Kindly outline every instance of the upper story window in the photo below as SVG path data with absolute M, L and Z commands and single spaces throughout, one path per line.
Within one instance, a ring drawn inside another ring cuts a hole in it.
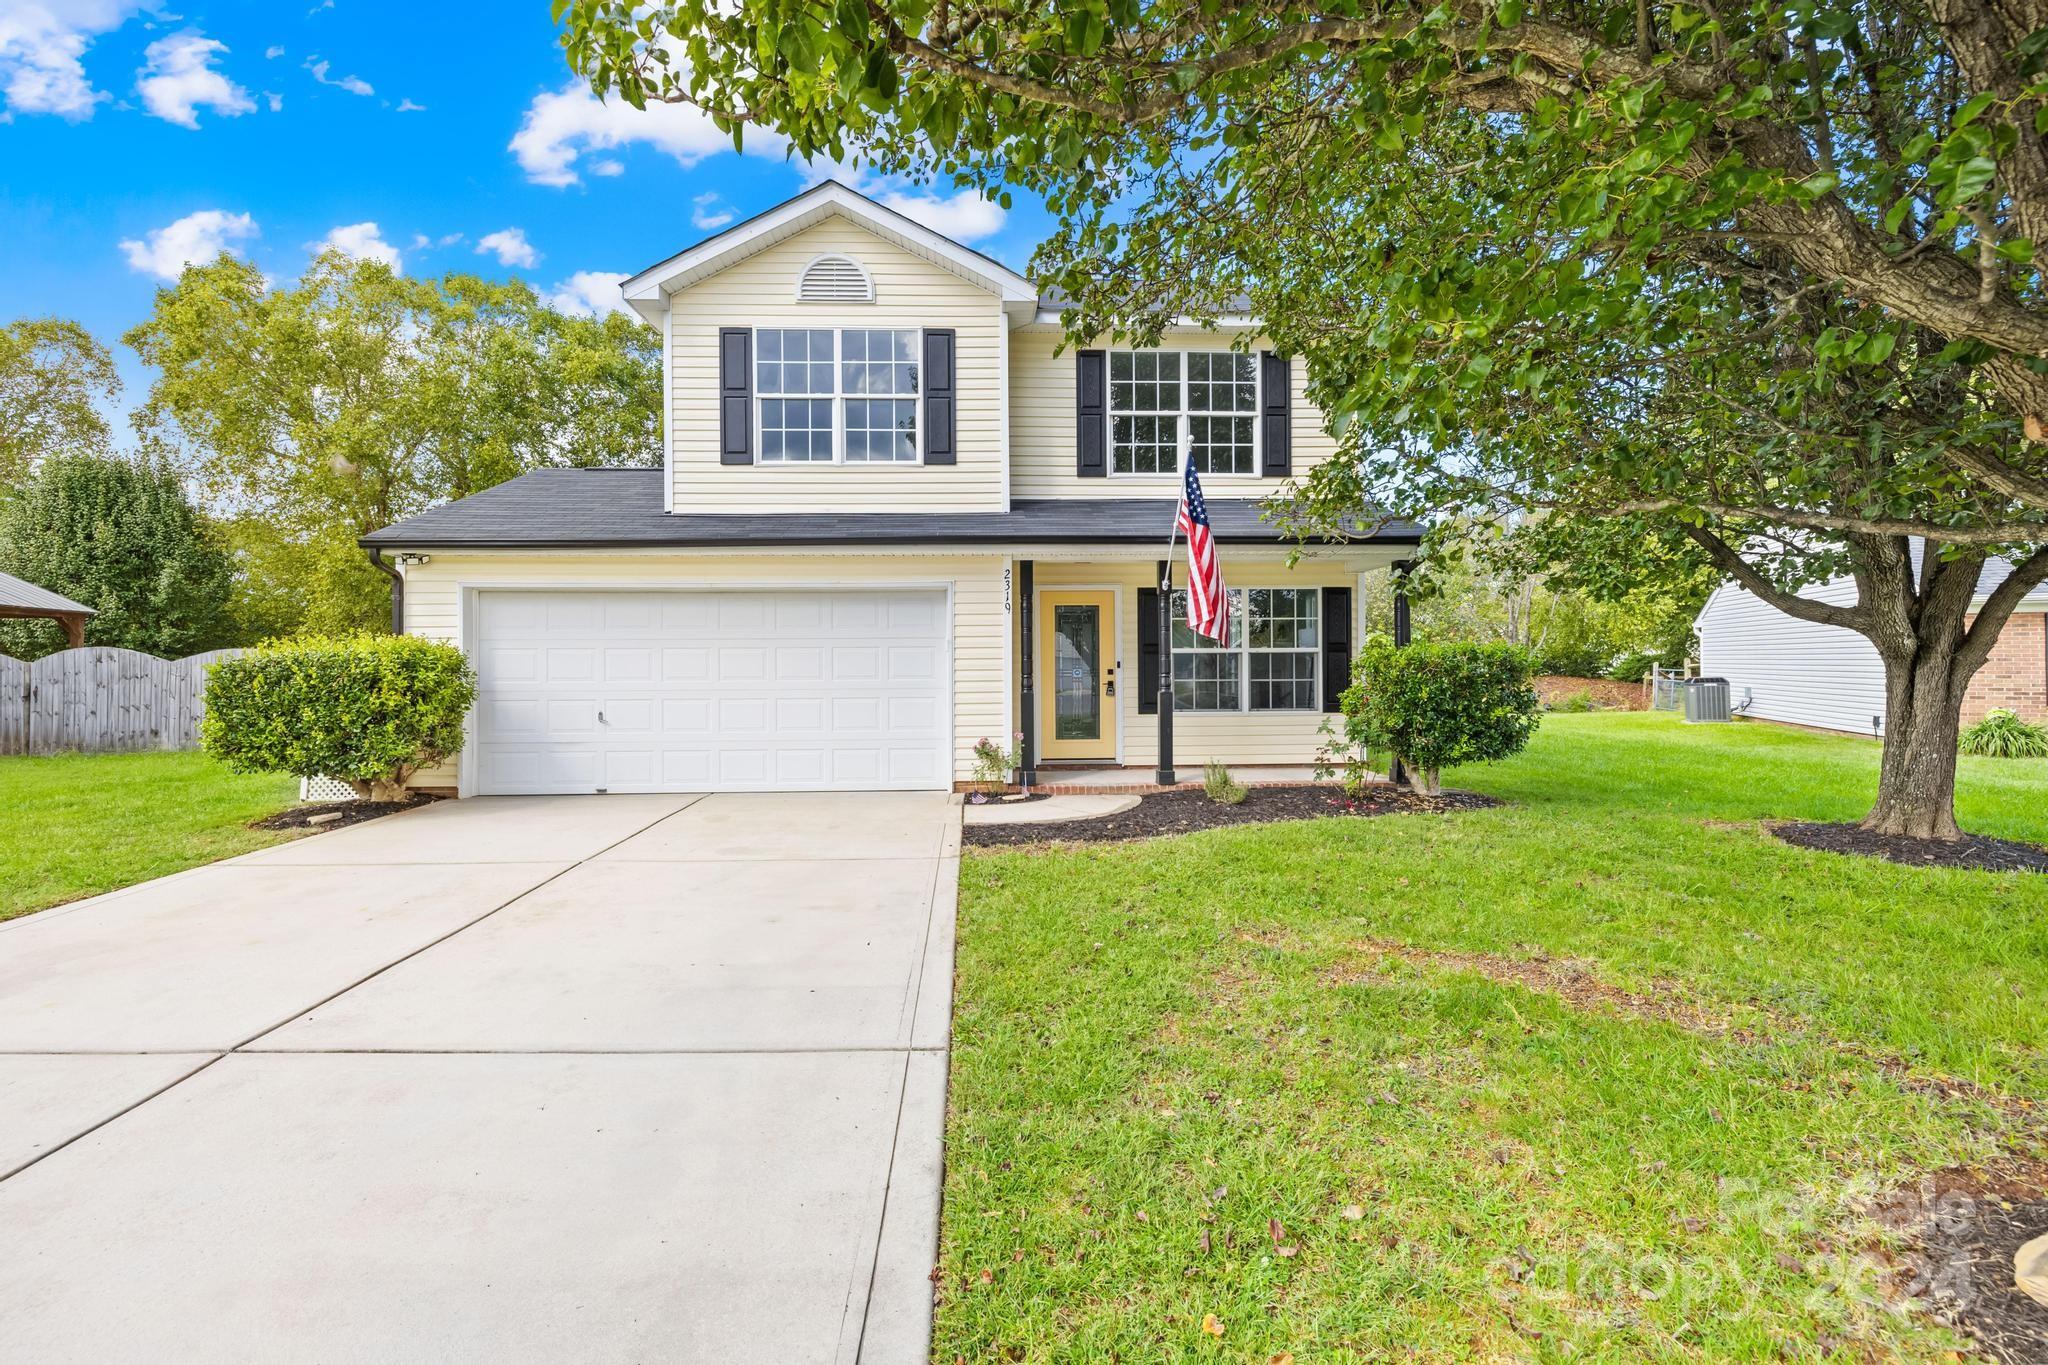
M 853 259 L 841 255 L 824 255 L 811 262 L 800 277 L 797 290 L 798 302 L 872 302 L 875 296 L 872 282 L 866 271 Z
M 1322 597 L 1319 589 L 1253 588 L 1227 591 L 1231 614 L 1228 644 L 1222 645 L 1186 627 L 1186 593 L 1177 589 L 1173 600 L 1172 673 L 1175 709 L 1193 712 L 1319 710 L 1318 670 L 1320 657 L 1319 615 Z
M 755 338 L 761 463 L 916 463 L 920 458 L 918 415 L 920 333 L 917 329 L 758 329 Z
M 1184 442 L 1198 474 L 1252 474 L 1256 472 L 1255 422 L 1258 384 L 1254 357 L 1240 352 L 1112 351 L 1108 357 L 1112 474 L 1175 474 Z

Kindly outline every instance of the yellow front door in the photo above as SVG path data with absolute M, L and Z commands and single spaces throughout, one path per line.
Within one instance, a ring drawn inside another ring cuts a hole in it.
M 1038 634 L 1041 756 L 1046 759 L 1115 759 L 1117 745 L 1116 667 L 1118 663 L 1114 592 L 1050 590 L 1039 593 Z

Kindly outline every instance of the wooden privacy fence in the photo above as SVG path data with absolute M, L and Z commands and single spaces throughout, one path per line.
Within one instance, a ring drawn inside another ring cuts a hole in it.
M 29 663 L 0 654 L 0 754 L 100 753 L 197 748 L 208 665 L 243 651 L 217 650 L 173 661 L 126 649 L 97 647 L 61 651 Z

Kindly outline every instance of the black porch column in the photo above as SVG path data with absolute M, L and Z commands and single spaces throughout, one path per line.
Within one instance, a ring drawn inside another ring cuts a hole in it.
M 1391 581 L 1394 593 L 1393 612 L 1393 639 L 1396 647 L 1405 647 L 1411 643 L 1412 631 L 1410 605 L 1406 590 L 1407 579 L 1412 561 L 1402 560 L 1392 566 Z M 1389 781 L 1397 785 L 1404 781 L 1405 775 L 1399 755 L 1390 756 Z
M 1035 622 L 1034 595 L 1034 561 L 1020 560 L 1017 599 L 1022 618 L 1020 658 L 1022 714 L 1020 718 L 1020 784 L 1027 789 L 1035 785 L 1035 729 L 1036 719 L 1034 647 Z
M 1171 642 L 1172 638 L 1171 560 L 1158 562 L 1160 581 L 1159 603 L 1160 657 L 1157 710 L 1158 718 L 1158 763 L 1155 776 L 1156 782 L 1163 787 L 1176 785 L 1174 766 L 1172 720 L 1173 706 Z

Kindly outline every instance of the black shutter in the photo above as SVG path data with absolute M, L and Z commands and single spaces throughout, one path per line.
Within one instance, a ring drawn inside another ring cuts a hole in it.
M 1261 475 L 1265 477 L 1288 477 L 1291 471 L 1291 360 L 1270 351 L 1261 351 L 1260 356 L 1260 425 Z
M 751 330 L 747 328 L 721 328 L 719 337 L 720 431 L 720 463 L 726 465 L 746 465 L 753 464 Z
M 1077 477 L 1104 477 L 1107 472 L 1107 397 L 1106 352 L 1099 350 L 1077 351 Z
M 956 383 L 955 374 L 956 332 L 950 328 L 925 330 L 923 343 L 925 446 L 924 462 L 928 465 L 952 465 L 957 463 L 956 434 Z
M 1322 710 L 1328 714 L 1341 711 L 1341 694 L 1349 686 L 1352 655 L 1352 589 L 1326 586 L 1321 593 L 1321 623 L 1323 634 L 1322 680 Z
M 1161 654 L 1159 592 L 1158 588 L 1141 588 L 1138 593 L 1138 713 L 1157 714 L 1161 671 Z

